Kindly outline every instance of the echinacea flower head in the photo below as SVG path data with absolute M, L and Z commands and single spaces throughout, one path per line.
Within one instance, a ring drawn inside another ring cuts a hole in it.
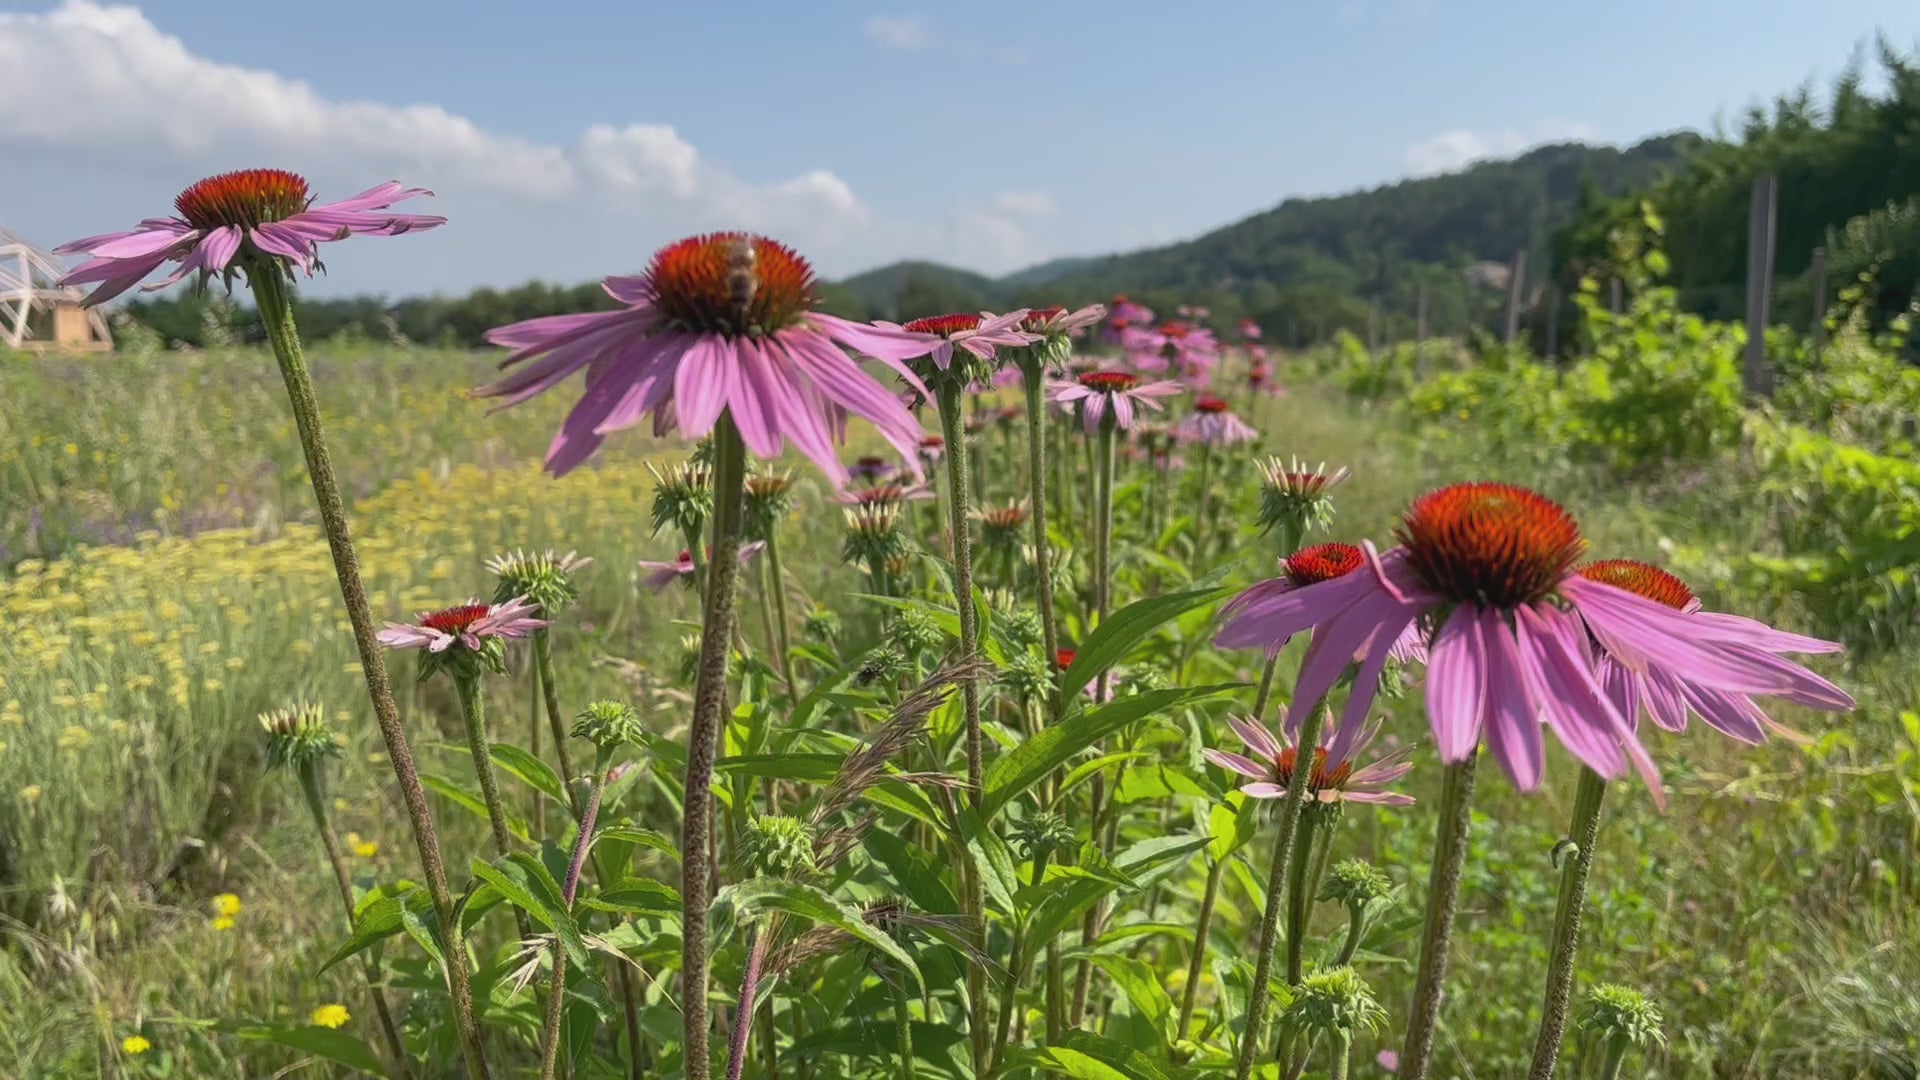
M 1583 1001 L 1576 1020 L 1576 1027 L 1605 1043 L 1618 1042 L 1641 1048 L 1666 1043 L 1662 1028 L 1664 1020 L 1661 1010 L 1641 992 L 1618 984 L 1607 983 L 1594 987 Z
M 640 746 L 643 742 L 645 733 L 638 714 L 632 706 L 622 702 L 604 700 L 591 703 L 576 714 L 572 735 L 592 743 L 604 761 L 623 746 Z
M 488 331 L 488 342 L 513 349 L 501 367 L 518 369 L 475 391 L 478 396 L 500 398 L 502 409 L 525 401 L 584 369 L 586 388 L 547 452 L 548 470 L 561 475 L 580 465 L 612 434 L 651 416 L 656 435 L 678 428 L 692 438 L 706 437 L 727 414 L 750 452 L 765 460 L 778 458 L 789 441 L 837 483 L 847 478 L 833 446 L 842 440 L 848 415 L 864 417 L 913 467 L 920 427 L 898 398 L 863 369 L 846 350 L 869 356 L 896 370 L 913 387 L 921 383 L 903 362 L 936 347 L 930 336 L 840 319 L 817 311 L 817 281 L 809 264 L 792 249 L 769 239 L 735 231 L 693 236 L 660 249 L 641 276 L 606 278 L 604 288 L 624 309 L 536 318 Z
M 1349 470 L 1343 466 L 1328 472 L 1324 462 L 1310 466 L 1296 458 L 1284 462 L 1277 456 L 1256 463 L 1262 477 L 1261 502 L 1257 517 L 1263 532 L 1279 529 L 1295 542 L 1311 528 L 1327 528 L 1331 523 L 1334 506 L 1329 492 L 1349 478 Z
M 881 483 L 868 486 L 845 489 L 836 493 L 833 499 L 838 503 L 854 507 L 875 506 L 898 506 L 907 502 L 932 500 L 936 495 L 926 484 Z
M 421 613 L 414 624 L 389 623 L 376 637 L 389 648 L 422 650 L 419 679 L 424 680 L 444 668 L 458 677 L 477 676 L 481 670 L 505 674 L 504 644 L 507 640 L 524 638 L 549 624 L 547 620 L 532 617 L 537 608 L 523 595 L 493 605 L 475 600 L 438 611 Z
M 900 527 L 902 503 L 897 500 L 860 503 L 850 506 L 844 511 L 845 533 L 841 554 L 842 563 L 872 564 L 875 560 L 883 564 L 906 552 L 906 539 Z
M 295 266 L 308 275 L 320 267 L 316 244 L 361 235 L 395 235 L 434 228 L 446 222 L 442 217 L 391 212 L 390 205 L 431 192 L 405 188 L 393 180 L 338 202 L 315 206 L 306 180 L 296 174 L 279 169 L 248 169 L 218 175 L 195 182 L 175 198 L 176 217 L 145 219 L 133 230 L 87 237 L 57 246 L 56 255 L 89 254 L 91 258 L 61 277 L 60 285 L 100 284 L 82 303 L 92 307 L 122 294 L 170 261 L 179 264 L 169 276 L 143 288 L 153 292 L 195 274 L 201 284 L 216 274 L 230 282 L 233 272 L 265 267 L 285 273 Z
M 670 465 L 664 472 L 646 463 L 655 480 L 651 512 L 652 531 L 656 534 L 668 528 L 686 535 L 697 535 L 702 532 L 713 508 L 712 471 L 710 465 L 689 461 Z
M 348 1023 L 351 1018 L 347 1009 L 339 1004 L 327 1004 L 317 1008 L 310 1014 L 310 1022 L 315 1026 L 331 1029 L 337 1029 Z
M 1356 742 L 1350 756 L 1333 757 L 1324 743 L 1312 749 L 1306 799 L 1321 806 L 1347 802 L 1402 807 L 1414 803 L 1412 796 L 1387 790 L 1412 770 L 1407 760 L 1413 747 L 1405 746 L 1367 765 L 1356 768 L 1356 760 L 1379 731 L 1378 720 Z M 1209 748 L 1202 752 L 1210 763 L 1251 780 L 1237 789 L 1256 800 L 1284 798 L 1298 762 L 1297 748 L 1283 735 L 1276 735 L 1256 721 L 1229 716 L 1226 722 L 1246 747 L 1245 755 Z
M 299 771 L 310 768 L 322 759 L 339 755 L 341 751 L 337 737 L 327 724 L 323 707 L 309 703 L 299 703 L 262 713 L 258 720 L 267 737 L 266 761 L 269 768 L 289 768 Z
M 1357 909 L 1387 897 L 1392 892 L 1392 883 L 1385 873 L 1362 858 L 1347 858 L 1333 865 L 1329 870 L 1319 896 L 1322 901 L 1338 903 Z
M 745 478 L 743 489 L 745 530 L 748 540 L 766 540 L 792 509 L 794 493 L 791 475 L 787 473 L 770 472 L 751 475 Z
M 1161 399 L 1178 396 L 1185 392 L 1178 384 L 1170 381 L 1144 382 L 1130 371 L 1096 370 L 1080 374 L 1071 381 L 1059 380 L 1050 382 L 1046 389 L 1048 400 L 1064 408 L 1078 407 L 1086 434 L 1095 435 L 1109 416 L 1115 429 L 1126 430 L 1133 426 L 1137 411 L 1141 409 L 1159 411 L 1164 408 Z
M 657 592 L 679 580 L 690 586 L 694 583 L 694 576 L 697 568 L 690 550 L 683 548 L 672 562 L 637 560 L 638 567 L 649 572 L 642 582 L 647 588 Z M 737 555 L 738 560 L 743 565 L 765 547 L 765 541 L 755 541 L 740 545 Z M 704 548 L 705 555 L 711 559 L 712 551 L 710 544 Z
M 1272 366 L 1263 357 L 1265 349 L 1261 349 L 1262 357 L 1256 357 L 1248 370 L 1247 381 L 1248 387 L 1256 394 L 1271 397 L 1281 397 L 1285 395 L 1285 389 L 1275 380 Z
M 1309 973 L 1299 985 L 1291 988 L 1291 994 L 1280 1017 L 1281 1028 L 1289 1031 L 1328 1034 L 1338 1033 L 1349 1038 L 1354 1032 L 1373 1032 L 1386 1020 L 1387 1014 L 1364 979 L 1349 965 Z
M 815 839 L 812 828 L 802 819 L 786 815 L 759 815 L 749 818 L 741 840 L 741 856 L 744 867 L 758 877 L 797 879 L 809 876 L 816 870 Z
M 1675 669 L 1663 655 L 1639 651 L 1630 643 L 1619 643 L 1626 660 L 1617 658 L 1601 631 L 1594 634 L 1603 654 L 1598 663 L 1598 680 L 1616 709 L 1633 726 L 1643 711 L 1663 730 L 1683 733 L 1690 713 L 1728 737 L 1753 746 L 1764 742 L 1770 731 L 1800 742 L 1804 737 L 1781 726 L 1757 706 L 1753 694 L 1697 684 L 1684 667 Z M 1828 653 L 1840 650 L 1838 643 L 1783 633 L 1744 617 L 1702 612 L 1699 600 L 1679 577 L 1648 563 L 1616 559 L 1586 563 L 1575 570 L 1579 578 L 1633 594 L 1678 613 L 1689 627 L 1698 626 L 1700 634 L 1722 634 L 1725 648 L 1750 657 L 1759 654 L 1778 658 L 1787 653 Z M 1796 704 L 1827 711 L 1842 711 L 1854 707 L 1852 696 L 1802 668 L 1796 689 L 1782 696 Z
M 980 521 L 988 544 L 993 543 L 996 538 L 1005 539 L 1010 537 L 1013 542 L 1018 542 L 1028 517 L 1026 506 L 1016 503 L 998 507 L 982 507 L 971 512 L 971 516 Z
M 1252 342 L 1260 340 L 1263 336 L 1260 324 L 1249 318 L 1243 318 L 1238 321 L 1237 328 L 1243 341 Z
M 1210 330 L 1177 321 L 1168 321 L 1152 327 L 1130 327 L 1119 342 L 1135 368 L 1144 372 L 1174 372 L 1186 377 L 1203 377 L 1211 371 L 1218 359 L 1219 343 Z
M 1098 325 L 1106 318 L 1107 309 L 1104 305 L 1094 304 L 1071 311 L 1057 305 L 1029 310 L 1019 326 L 1022 330 L 1035 335 L 1038 340 L 1010 355 L 1021 367 L 1036 366 L 1045 369 L 1059 368 L 1072 353 L 1072 337 L 1078 332 Z
M 1201 394 L 1195 399 L 1193 412 L 1176 427 L 1176 434 L 1185 441 L 1216 446 L 1235 444 L 1258 439 L 1258 431 L 1234 415 L 1226 401 L 1213 395 Z
M 944 436 L 937 434 L 927 434 L 922 436 L 919 446 L 919 455 L 924 468 L 930 469 L 944 458 L 946 448 Z
M 977 382 L 986 383 L 998 366 L 998 349 L 1026 346 L 1039 339 L 1039 335 L 1020 329 L 1028 310 L 1021 309 L 1001 315 L 986 313 L 954 313 L 916 319 L 902 325 L 880 322 L 875 326 L 892 330 L 927 343 L 911 358 L 925 362 L 915 365 L 920 375 L 927 378 L 942 377 L 964 386 Z M 956 358 L 964 362 L 955 365 Z
M 1124 295 L 1115 295 L 1108 305 L 1108 325 L 1121 324 L 1123 328 L 1130 325 L 1139 325 L 1149 323 L 1154 319 L 1154 312 L 1149 308 L 1135 302 Z
M 1427 713 L 1443 762 L 1465 762 L 1482 742 L 1520 790 L 1536 789 L 1544 768 L 1542 719 L 1574 756 L 1605 778 L 1619 777 L 1631 763 L 1658 801 L 1664 801 L 1657 770 L 1629 722 L 1599 684 L 1594 640 L 1615 660 L 1639 671 L 1656 662 L 1700 687 L 1738 694 L 1765 694 L 1812 702 L 1832 699 L 1832 685 L 1763 647 L 1797 639 L 1746 620 L 1705 619 L 1573 572 L 1586 544 L 1571 514 L 1533 491 L 1501 483 L 1461 483 L 1429 492 L 1410 505 L 1395 535 L 1401 544 L 1382 556 L 1366 545 L 1367 567 L 1315 585 L 1265 594 L 1240 606 L 1215 641 L 1225 647 L 1267 645 L 1310 627 L 1315 631 L 1296 683 L 1290 731 L 1357 659 L 1360 666 L 1333 741 L 1335 757 L 1358 735 L 1393 644 L 1414 622 L 1428 628 Z
M 503 604 L 517 596 L 525 598 L 545 616 L 557 615 L 578 599 L 579 591 L 572 577 L 575 573 L 591 563 L 592 559 L 571 551 L 561 554 L 551 550 L 541 551 L 516 550 L 491 557 L 485 568 L 497 578 L 494 603 Z

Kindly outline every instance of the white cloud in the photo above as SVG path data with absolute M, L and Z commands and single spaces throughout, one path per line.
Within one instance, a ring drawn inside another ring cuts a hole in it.
M 1030 218 L 1045 218 L 1053 216 L 1058 210 L 1058 204 L 1051 195 L 1041 191 L 1007 192 L 1000 195 L 995 202 L 996 208 L 1007 214 Z
M 927 48 L 931 44 L 933 36 L 931 28 L 925 20 L 919 16 L 876 14 L 867 19 L 863 26 L 863 30 L 870 41 L 884 48 L 913 51 Z
M 1596 137 L 1593 127 L 1583 122 L 1550 121 L 1527 132 L 1510 130 L 1480 131 L 1457 129 L 1445 132 L 1416 144 L 1406 151 L 1406 160 L 1414 176 L 1429 176 L 1456 170 L 1476 161 L 1513 155 L 1531 146 L 1552 142 L 1572 140 L 1591 140 Z
M 70 0 L 49 12 L 0 16 L 0 144 L 38 144 L 166 159 L 210 169 L 268 157 L 323 180 L 394 176 L 426 180 L 443 193 L 482 193 L 538 203 L 589 194 L 617 200 L 643 196 L 695 217 L 734 216 L 773 226 L 789 215 L 844 217 L 860 213 L 860 202 L 842 180 L 820 169 L 774 184 L 749 184 L 707 160 L 670 125 L 642 123 L 591 125 L 571 148 L 491 132 L 436 105 L 333 101 L 303 83 L 269 71 L 224 64 L 196 55 L 177 37 L 164 33 L 136 7 Z

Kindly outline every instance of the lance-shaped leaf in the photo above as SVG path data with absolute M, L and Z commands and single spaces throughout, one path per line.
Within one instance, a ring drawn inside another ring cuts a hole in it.
M 475 858 L 469 866 L 473 876 L 491 886 L 510 903 L 555 933 L 568 953 L 570 961 L 584 968 L 589 958 L 577 924 L 565 904 L 561 887 L 538 857 L 516 851 L 490 863 Z
M 215 1028 L 241 1039 L 271 1043 L 306 1054 L 321 1058 L 376 1077 L 386 1077 L 390 1075 L 367 1044 L 345 1031 L 316 1026 L 277 1025 L 244 1021 L 222 1021 L 215 1024 Z
M 838 929 L 887 957 L 920 984 L 921 977 L 913 957 L 888 934 L 865 921 L 861 912 L 812 885 L 775 878 L 762 878 L 723 888 L 712 905 L 716 908 L 730 908 L 746 918 L 779 912 Z
M 1061 675 L 1061 695 L 1068 700 L 1127 655 L 1146 637 L 1166 622 L 1190 610 L 1218 599 L 1229 590 L 1222 588 L 1203 588 L 1150 597 L 1125 606 L 1104 620 L 1078 649 L 1074 661 Z
M 490 749 L 491 760 L 498 767 L 564 806 L 571 806 L 561 779 L 553 768 L 521 747 L 508 743 L 493 743 Z

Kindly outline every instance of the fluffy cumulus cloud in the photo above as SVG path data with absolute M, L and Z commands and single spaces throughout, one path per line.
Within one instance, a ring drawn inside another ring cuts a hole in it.
M 1406 151 L 1406 161 L 1413 176 L 1429 176 L 1456 170 L 1477 161 L 1513 155 L 1531 146 L 1553 142 L 1573 140 L 1589 141 L 1596 137 L 1591 125 L 1581 122 L 1551 121 L 1526 132 L 1511 130 L 1481 131 L 1466 129 L 1449 130 L 1415 144 Z
M 744 228 L 771 233 L 803 247 L 830 273 L 848 272 L 901 256 L 936 257 L 995 271 L 1012 269 L 1036 250 L 1021 223 L 1050 215 L 1053 201 L 1038 193 L 1012 193 L 986 207 L 949 209 L 915 220 L 883 220 L 835 173 L 816 166 L 773 180 L 747 180 L 709 158 L 672 125 L 641 122 L 592 124 L 570 143 L 552 144 L 506 135 L 435 105 L 336 100 L 274 71 L 215 62 L 163 30 L 136 7 L 69 0 L 47 11 L 0 13 L 0 158 L 25 163 L 10 185 L 20 189 L 9 210 L 36 218 L 6 223 L 40 233 L 45 243 L 122 224 L 117 217 L 163 212 L 152 184 L 265 160 L 300 170 L 329 198 L 393 177 L 437 190 L 430 212 L 446 213 L 457 226 L 412 240 L 432 287 L 459 289 L 482 283 L 510 283 L 535 275 L 566 281 L 633 269 L 656 244 L 699 229 Z M 908 18 L 881 17 L 867 27 L 875 40 L 905 49 L 925 40 L 925 27 Z M 372 266 L 349 287 L 420 292 L 420 286 Z

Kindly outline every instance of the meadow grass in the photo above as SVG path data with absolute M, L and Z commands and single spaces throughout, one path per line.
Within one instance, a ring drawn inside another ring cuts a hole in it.
M 300 696 L 324 703 L 348 743 L 332 789 L 338 829 L 361 837 L 360 867 L 387 879 L 410 876 L 412 855 L 363 695 L 323 544 L 304 519 L 304 480 L 269 358 L 238 352 L 0 366 L 0 489 L 16 553 L 43 551 L 0 578 L 0 883 L 0 1076 L 142 1075 L 164 1058 L 188 1076 L 267 1076 L 297 1057 L 211 1033 L 193 1022 L 220 1016 L 295 1019 L 357 993 L 351 966 L 313 975 L 344 934 L 289 779 L 262 773 L 257 712 Z M 1664 814 L 1632 783 L 1614 785 L 1595 876 L 1580 985 L 1608 978 L 1644 988 L 1667 1009 L 1669 1045 L 1649 1060 L 1647 1076 L 1698 1077 L 1859 1076 L 1868 1052 L 1920 1054 L 1920 920 L 1913 901 L 1920 743 L 1910 656 L 1901 652 L 1842 674 L 1863 708 L 1839 719 L 1781 712 L 1816 738 L 1811 747 L 1734 748 L 1702 731 L 1653 739 L 1672 793 Z M 681 725 L 681 641 L 699 612 L 686 592 L 644 593 L 633 560 L 671 558 L 680 539 L 647 535 L 648 460 L 684 449 L 631 435 L 615 439 L 607 461 L 556 483 L 533 465 L 558 417 L 551 403 L 490 420 L 459 394 L 483 369 L 467 355 L 400 351 L 318 363 L 338 461 L 359 486 L 353 510 L 377 617 L 490 592 L 481 560 L 512 546 L 575 549 L 593 558 L 575 620 L 558 632 L 564 698 L 639 697 L 662 735 Z M 1413 428 L 1400 410 L 1358 407 L 1309 381 L 1259 412 L 1268 450 L 1351 466 L 1333 535 L 1384 540 L 1409 497 L 1441 481 L 1492 477 L 1539 484 L 1568 503 L 1601 553 L 1659 560 L 1675 545 L 1736 548 L 1768 527 L 1745 510 L 1737 468 L 1628 486 L 1598 473 L 1494 456 L 1466 430 Z M 1497 779 L 1483 783 L 1438 1057 L 1441 1074 L 1490 1080 L 1524 1074 L 1558 878 L 1551 856 L 1571 809 L 1574 769 L 1558 756 L 1541 794 L 1522 798 Z M 1343 847 L 1370 857 L 1413 894 L 1400 914 L 1416 914 L 1432 818 L 1421 808 L 1366 815 L 1343 829 Z M 786 561 L 802 590 L 823 598 L 863 588 L 854 570 L 837 567 L 838 521 L 814 492 L 801 499 Z M 420 693 L 400 665 L 405 711 L 429 773 L 459 774 L 458 715 L 443 691 Z M 1264 869 L 1238 864 L 1219 905 L 1217 934 L 1253 936 Z M 1249 470 L 1239 469 L 1216 528 L 1243 527 L 1239 581 L 1271 572 L 1251 529 Z M 519 670 L 488 683 L 497 735 L 523 733 L 529 707 Z M 477 851 L 484 823 L 450 801 L 435 798 L 450 852 Z M 1708 605 L 1792 611 L 1792 598 L 1739 596 L 1703 582 Z M 1369 969 L 1390 1009 L 1405 1007 L 1411 968 Z M 121 545 L 74 545 L 98 521 L 132 530 Z M 1439 771 L 1424 751 L 1411 790 L 1425 802 L 1437 796 Z M 120 1038 L 144 1025 L 156 1047 L 136 1062 L 119 1054 Z M 244 904 L 229 929 L 216 926 L 211 898 L 230 891 Z M 1424 730 L 1417 698 L 1399 701 L 1402 733 Z M 1172 903 L 1194 904 L 1203 874 L 1192 866 Z M 1229 654 L 1207 662 L 1247 679 L 1252 657 Z M 33 529 L 20 501 L 72 527 Z M 1185 965 L 1159 965 L 1177 995 Z

